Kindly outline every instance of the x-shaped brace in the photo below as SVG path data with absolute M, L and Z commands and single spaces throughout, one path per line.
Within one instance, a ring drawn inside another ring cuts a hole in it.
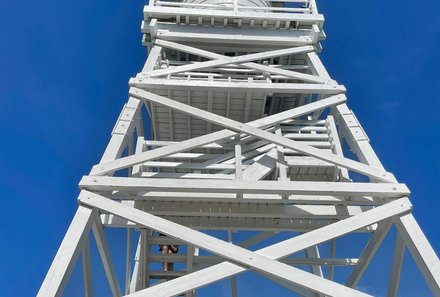
M 272 143 L 279 145 L 283 147 L 292 149 L 303 154 L 346 168 L 373 178 L 373 179 L 384 182 L 395 183 L 394 176 L 390 173 L 377 168 L 330 153 L 324 152 L 311 146 L 289 139 L 283 137 L 243 123 L 206 111 L 191 106 L 144 90 L 132 87 L 129 91 L 130 95 L 135 97 L 168 107 L 190 115 L 235 131 L 241 133 L 251 135 L 261 139 L 265 139 Z
M 221 278 L 234 275 L 249 269 L 253 269 L 279 282 L 286 283 L 329 296 L 371 296 L 366 294 L 319 277 L 312 274 L 276 261 L 293 253 L 318 244 L 394 216 L 411 211 L 411 204 L 407 198 L 400 199 L 347 219 L 284 241 L 254 252 L 248 250 L 192 229 L 111 200 L 91 192 L 84 191 L 79 200 L 81 204 L 90 206 L 126 219 L 137 224 L 153 229 L 177 239 L 199 247 L 235 262 L 224 262 L 207 269 L 217 269 L 225 272 Z M 142 291 L 132 296 L 161 296 L 161 294 L 140 294 Z M 175 295 L 167 291 L 167 296 Z
M 168 41 L 158 39 L 155 42 L 156 45 L 196 55 L 213 60 L 204 62 L 180 66 L 167 69 L 154 70 L 148 73 L 141 73 L 149 77 L 158 77 L 170 74 L 179 73 L 192 70 L 199 70 L 216 66 L 221 66 L 234 63 L 239 63 L 239 65 L 250 69 L 265 72 L 272 74 L 281 75 L 287 78 L 294 79 L 298 79 L 306 82 L 334 84 L 335 82 L 330 79 L 308 74 L 282 69 L 256 63 L 250 61 L 288 54 L 297 54 L 311 52 L 315 49 L 311 46 L 304 46 L 280 50 L 270 51 L 262 53 L 245 55 L 236 57 L 230 57 L 204 50 Z
M 194 148 L 216 142 L 236 136 L 239 133 L 226 129 L 183 141 L 162 147 L 110 161 L 101 163 L 92 167 L 90 175 L 106 175 L 115 171 L 126 168 L 149 161 L 164 157 L 177 153 L 190 150 Z M 291 109 L 280 113 L 256 120 L 247 123 L 247 125 L 261 129 L 267 128 L 275 124 L 310 113 L 318 109 L 324 108 L 340 104 L 346 101 L 346 96 L 342 94 L 329 97 L 316 102 L 309 103 L 309 104 Z M 161 97 L 167 100 L 169 98 Z

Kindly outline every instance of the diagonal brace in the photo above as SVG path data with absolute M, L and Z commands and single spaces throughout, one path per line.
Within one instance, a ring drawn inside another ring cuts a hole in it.
M 90 192 L 79 201 L 86 205 L 93 206 L 104 211 L 109 212 L 138 224 L 142 225 L 183 241 L 194 245 L 243 265 L 254 269 L 263 274 L 268 275 L 278 281 L 285 282 L 320 293 L 330 296 L 343 296 L 366 297 L 371 295 L 363 293 L 319 277 L 299 269 L 277 261 L 260 254 L 257 254 L 248 250 L 192 229 L 142 211 L 111 200 Z
M 404 198 L 376 208 L 358 215 L 306 233 L 259 250 L 255 251 L 255 253 L 264 255 L 272 259 L 278 260 L 305 249 L 312 246 L 317 245 L 344 235 L 359 229 L 376 223 L 411 210 L 411 205 L 408 199 Z M 238 265 L 226 261 L 212 266 L 153 287 L 137 292 L 130 296 L 134 297 L 149 296 L 163 296 L 164 291 L 168 292 L 169 296 L 176 295 L 211 283 L 236 274 L 246 271 L 246 269 Z
M 316 158 L 351 170 L 379 180 L 385 182 L 391 183 L 395 182 L 394 176 L 390 173 L 378 168 L 375 168 L 365 164 L 330 153 L 324 152 L 321 150 L 281 136 L 270 133 L 243 123 L 206 111 L 176 101 L 162 96 L 157 95 L 147 91 L 132 87 L 128 93 L 133 96 L 171 108 L 204 120 L 242 133 L 251 135 L 259 138 L 264 139 L 276 144 Z
M 253 62 L 247 62 L 245 63 L 239 64 L 247 68 L 263 71 L 271 74 L 275 74 L 284 76 L 288 78 L 303 80 L 303 81 L 315 83 L 334 83 L 334 81 L 328 78 L 324 78 L 317 76 L 298 72 L 294 71 L 271 67 Z M 219 54 L 185 45 L 180 44 L 173 42 L 159 39 L 155 41 L 155 44 L 160 45 L 172 49 L 192 54 L 211 59 L 221 59 L 226 57 L 226 56 Z
M 246 266 L 256 269 L 265 274 L 269 274 L 276 279 L 292 283 L 314 291 L 332 296 L 367 296 L 359 292 L 345 287 L 320 278 L 306 272 L 286 267 L 276 261 L 271 260 L 285 257 L 292 253 L 367 226 L 400 213 L 411 211 L 411 205 L 408 199 L 400 199 L 359 215 L 282 242 L 260 250 L 255 253 L 191 229 L 144 212 L 118 203 L 88 191 L 88 195 L 79 201 L 83 204 L 93 206 L 127 219 L 131 221 L 159 231 L 175 238 L 195 245 Z M 225 277 L 247 270 L 242 266 L 226 262 L 217 265 L 226 265 L 225 274 L 233 267 L 233 273 L 225 276 Z
M 278 50 L 274 50 L 260 53 L 251 54 L 234 57 L 223 57 L 215 60 L 207 61 L 194 64 L 189 64 L 172 68 L 155 70 L 150 72 L 149 75 L 151 77 L 157 77 L 188 71 L 198 70 L 213 67 L 221 66 L 229 64 L 246 62 L 258 60 L 268 58 L 280 56 L 290 55 L 297 54 L 306 53 L 314 51 L 314 46 L 302 46 L 300 47 L 296 47 Z
M 104 162 L 94 166 L 91 171 L 90 175 L 103 175 L 138 164 L 188 150 L 235 136 L 238 133 L 225 129 L 220 131 L 190 139 L 184 141 L 126 157 L 115 160 Z M 249 122 L 248 125 L 263 129 L 269 127 L 274 124 L 282 122 L 286 120 L 304 115 L 319 109 L 343 103 L 347 99 L 345 95 L 336 95 L 319 101 L 310 103 L 306 105 L 291 109 L 268 117 Z

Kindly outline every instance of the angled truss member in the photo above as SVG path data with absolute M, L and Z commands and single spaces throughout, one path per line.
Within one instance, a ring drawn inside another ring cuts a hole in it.
M 115 124 L 110 141 L 99 163 L 93 166 L 89 174 L 81 179 L 77 211 L 38 293 L 39 297 L 62 296 L 78 258 L 81 254 L 84 279 L 84 296 L 93 297 L 93 281 L 90 252 L 90 233 L 93 233 L 112 296 L 196 296 L 199 288 L 229 278 L 232 296 L 239 296 L 237 274 L 253 271 L 301 296 L 372 296 L 358 289 L 358 284 L 393 225 L 397 231 L 387 293 L 388 297 L 397 297 L 404 253 L 409 250 L 434 297 L 440 295 L 440 261 L 412 215 L 409 189 L 383 167 L 354 113 L 347 106 L 346 88 L 331 78 L 317 55 L 321 50 L 324 17 L 318 12 L 315 0 L 246 0 L 220 1 L 185 0 L 181 1 L 152 0 L 144 9 L 143 40 L 149 51 L 148 58 L 141 72 L 130 80 L 129 98 Z M 121 288 L 118 270 L 112 260 L 112 247 L 105 236 L 115 228 L 127 229 L 124 284 Z M 367 243 L 352 242 L 364 250 L 353 259 L 336 240 L 359 232 L 369 239 Z M 342 284 L 335 281 L 338 270 L 351 268 L 348 278 Z M 152 139 L 145 138 L 144 123 L 151 121 Z M 354 153 L 355 159 L 345 156 L 345 144 Z M 278 233 L 288 234 L 281 240 L 276 237 Z M 131 245 L 137 239 L 137 247 Z

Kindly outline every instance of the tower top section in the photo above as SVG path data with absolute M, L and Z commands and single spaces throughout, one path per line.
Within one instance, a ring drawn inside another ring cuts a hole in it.
M 152 0 L 144 9 L 144 19 L 142 23 L 143 44 L 147 46 L 157 38 L 164 40 L 201 46 L 212 49 L 219 45 L 223 46 L 228 45 L 232 48 L 241 48 L 245 51 L 250 48 L 275 48 L 308 45 L 317 45 L 319 51 L 319 42 L 326 37 L 322 30 L 324 19 L 323 15 L 319 14 L 315 1 L 303 0 L 230 0 L 224 1 L 206 0 L 191 0 L 180 2 L 165 0 Z

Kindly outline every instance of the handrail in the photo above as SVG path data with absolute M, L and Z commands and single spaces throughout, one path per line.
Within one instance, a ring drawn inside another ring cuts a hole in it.
M 232 11 L 236 12 L 241 11 L 248 11 L 250 10 L 257 11 L 278 12 L 287 13 L 317 14 L 317 10 L 315 0 L 266 0 L 267 2 L 280 3 L 304 3 L 303 7 L 289 7 L 269 6 L 265 7 L 257 6 L 243 6 L 239 5 L 238 0 L 233 0 L 229 3 L 215 4 L 191 3 L 185 2 L 178 2 L 163 0 L 152 0 L 153 6 L 164 7 L 175 7 L 198 8 L 206 8 Z

